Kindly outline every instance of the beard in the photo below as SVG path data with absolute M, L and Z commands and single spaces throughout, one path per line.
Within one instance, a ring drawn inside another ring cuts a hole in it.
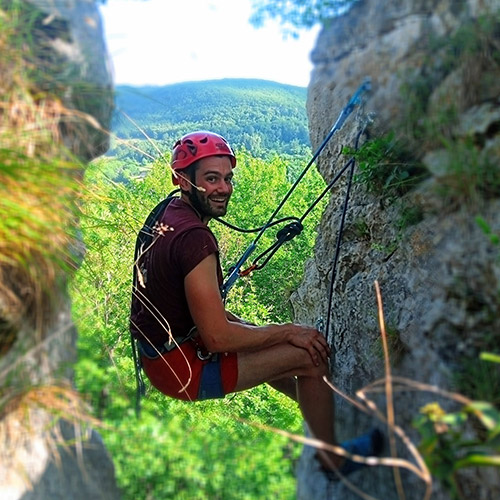
M 189 200 L 192 205 L 200 214 L 202 218 L 207 217 L 211 218 L 224 216 L 227 212 L 227 208 L 230 196 L 225 196 L 225 200 L 224 203 L 213 201 L 203 193 L 194 188 L 188 193 Z M 216 198 L 222 198 L 222 196 L 213 196 Z

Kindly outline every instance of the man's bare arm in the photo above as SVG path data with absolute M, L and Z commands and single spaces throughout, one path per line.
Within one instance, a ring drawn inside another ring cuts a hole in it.
M 199 333 L 208 349 L 213 352 L 230 352 L 251 351 L 287 342 L 297 347 L 307 349 L 316 365 L 321 357 L 326 363 L 329 353 L 329 349 L 323 337 L 313 328 L 292 324 L 256 326 L 230 320 L 222 302 L 217 279 L 215 254 L 211 254 L 196 266 L 185 278 L 185 288 L 187 301 L 193 318 Z
M 233 313 L 229 311 L 226 310 L 226 315 L 227 319 L 231 322 L 242 323 L 240 324 L 254 325 L 254 324 L 243 319 L 237 316 Z

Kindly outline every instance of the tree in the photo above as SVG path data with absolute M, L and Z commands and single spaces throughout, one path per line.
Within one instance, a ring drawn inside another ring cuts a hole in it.
M 253 11 L 250 21 L 254 26 L 259 27 L 263 25 L 267 19 L 277 18 L 285 28 L 285 33 L 298 38 L 297 29 L 310 28 L 318 24 L 327 24 L 329 20 L 344 12 L 357 0 L 252 0 L 252 5 Z

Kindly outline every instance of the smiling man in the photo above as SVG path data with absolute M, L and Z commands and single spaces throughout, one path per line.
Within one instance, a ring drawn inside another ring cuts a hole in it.
M 291 323 L 256 326 L 243 321 L 225 309 L 220 290 L 223 280 L 217 241 L 207 225 L 212 218 L 225 215 L 233 189 L 232 181 L 237 159 L 227 141 L 219 135 L 208 131 L 197 131 L 186 135 L 175 143 L 172 154 L 173 181 L 181 188 L 181 196 L 170 202 L 158 222 L 158 235 L 148 250 L 140 256 L 141 284 L 134 292 L 132 302 L 131 329 L 140 346 L 142 366 L 153 386 L 168 396 L 189 401 L 217 398 L 267 383 L 296 400 L 313 435 L 329 444 L 335 444 L 333 396 L 330 389 L 323 379 L 328 373 L 329 348 L 323 336 L 315 328 Z M 349 451 L 364 455 L 377 454 L 380 446 L 380 434 L 373 432 L 342 445 Z M 320 454 L 318 458 L 326 470 L 339 465 L 342 473 L 350 473 L 359 465 L 334 454 Z

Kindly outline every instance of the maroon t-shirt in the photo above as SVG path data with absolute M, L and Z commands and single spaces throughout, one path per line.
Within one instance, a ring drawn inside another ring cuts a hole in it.
M 177 341 L 186 336 L 194 325 L 185 296 L 184 283 L 185 276 L 210 254 L 215 253 L 217 257 L 217 273 L 220 286 L 223 279 L 220 265 L 217 241 L 211 231 L 201 220 L 193 208 L 181 199 L 174 199 L 168 205 L 160 221 L 167 229 L 157 238 L 144 259 L 144 288 L 139 283 L 137 293 L 133 293 L 131 313 L 131 331 L 136 338 L 141 339 L 143 333 L 156 347 L 168 341 L 168 326 Z

